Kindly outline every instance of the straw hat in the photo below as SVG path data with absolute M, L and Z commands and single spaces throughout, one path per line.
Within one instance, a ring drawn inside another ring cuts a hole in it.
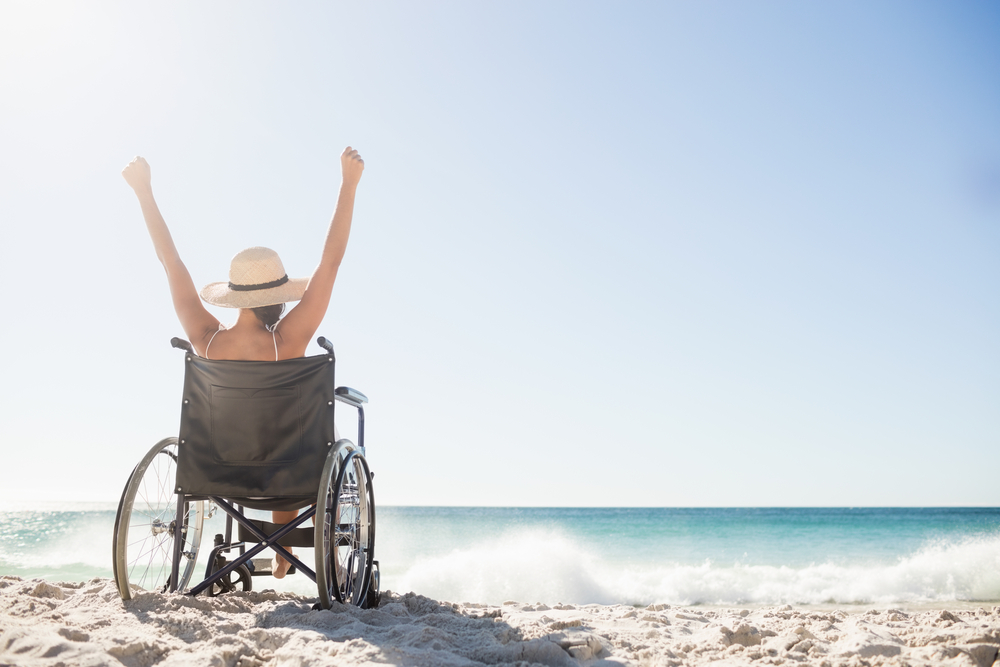
M 211 283 L 203 288 L 200 293 L 201 298 L 212 305 L 235 308 L 251 308 L 301 300 L 309 279 L 289 279 L 276 252 L 265 247 L 251 247 L 240 252 L 232 259 L 228 282 Z

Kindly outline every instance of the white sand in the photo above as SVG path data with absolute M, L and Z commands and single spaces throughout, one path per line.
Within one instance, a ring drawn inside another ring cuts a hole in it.
M 270 591 L 232 594 L 214 599 L 144 593 L 123 604 L 112 581 L 100 578 L 80 585 L 1 577 L 0 582 L 0 665 L 74 666 L 221 665 L 237 667 L 382 664 L 424 666 L 475 665 L 732 665 L 994 665 L 1000 645 L 1000 609 L 839 611 L 776 607 L 753 609 L 683 608 L 660 605 L 639 609 L 628 606 L 505 604 L 501 606 L 441 603 L 415 594 L 387 594 L 376 611 L 337 606 L 331 611 L 313 611 L 311 598 Z

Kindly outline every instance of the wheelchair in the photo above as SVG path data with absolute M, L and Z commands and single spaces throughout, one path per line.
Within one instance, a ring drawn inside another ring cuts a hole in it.
M 189 342 L 174 337 L 171 345 L 185 351 L 185 373 L 179 434 L 156 443 L 132 471 L 118 506 L 113 535 L 113 574 L 122 600 L 130 600 L 134 587 L 154 591 L 216 596 L 236 589 L 251 590 L 253 577 L 271 575 L 271 558 L 254 558 L 268 547 L 292 563 L 289 573 L 301 572 L 318 586 L 318 608 L 329 609 L 335 601 L 369 608 L 379 605 L 379 567 L 375 555 L 375 503 L 364 443 L 364 394 L 349 387 L 336 387 L 334 380 L 335 357 L 332 345 L 322 336 L 317 341 L 326 354 L 273 362 L 208 360 L 197 356 Z M 219 508 L 226 513 L 225 534 L 216 534 L 201 583 L 189 586 L 197 567 L 205 521 Z M 338 401 L 358 410 L 357 444 L 335 437 L 334 408 Z M 283 526 L 247 517 L 246 510 L 300 510 L 295 520 Z M 291 553 L 287 547 L 312 547 L 316 556 L 312 569 Z

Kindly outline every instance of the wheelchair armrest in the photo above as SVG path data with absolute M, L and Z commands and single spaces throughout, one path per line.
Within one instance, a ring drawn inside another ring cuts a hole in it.
M 342 386 L 335 389 L 335 397 L 336 399 L 351 405 L 355 407 L 359 407 L 363 404 L 368 402 L 367 397 L 359 391 L 349 387 Z

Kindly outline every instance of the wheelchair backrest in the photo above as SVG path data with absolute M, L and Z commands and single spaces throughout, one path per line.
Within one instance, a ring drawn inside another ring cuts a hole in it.
M 217 495 L 233 499 L 270 497 L 315 500 L 322 470 L 330 447 L 334 442 L 334 356 L 326 355 L 278 361 L 231 361 L 207 360 L 187 351 L 179 440 L 176 484 L 179 492 L 196 495 Z

